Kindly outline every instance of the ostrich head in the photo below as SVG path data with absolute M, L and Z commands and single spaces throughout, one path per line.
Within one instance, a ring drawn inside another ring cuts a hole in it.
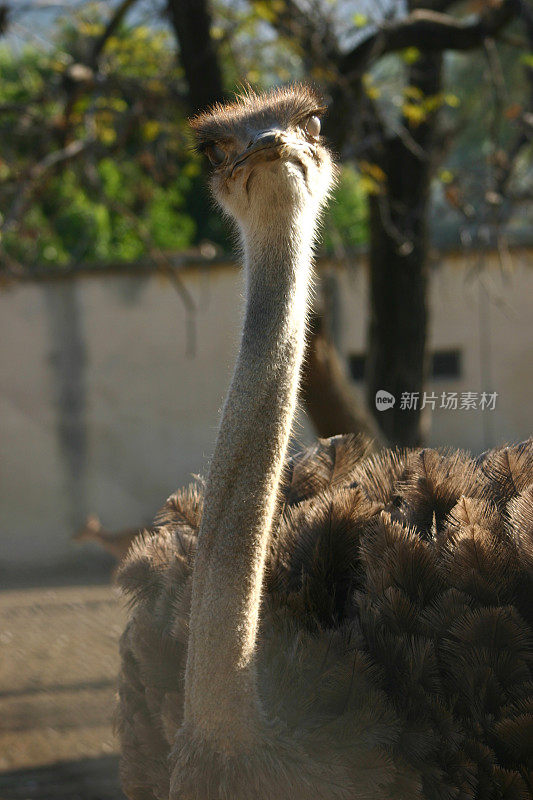
M 315 90 L 305 85 L 294 84 L 259 96 L 248 90 L 232 104 L 219 106 L 194 118 L 191 123 L 198 139 L 198 149 L 208 157 L 212 165 L 211 188 L 215 198 L 224 211 L 234 218 L 245 236 L 260 224 L 263 229 L 276 226 L 281 215 L 292 218 L 305 207 L 315 214 L 324 205 L 334 180 L 335 168 L 330 154 L 320 137 L 321 124 L 320 119 L 325 110 L 324 102 Z

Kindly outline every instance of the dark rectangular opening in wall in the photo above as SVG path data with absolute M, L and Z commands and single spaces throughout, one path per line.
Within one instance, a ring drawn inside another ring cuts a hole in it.
M 459 378 L 461 374 L 461 351 L 457 349 L 435 351 L 431 356 L 430 375 L 431 379 L 452 379 Z M 362 354 L 353 353 L 348 356 L 348 364 L 349 374 L 352 380 L 360 382 L 364 380 L 365 371 L 366 355 Z
M 363 381 L 364 379 L 365 366 L 366 356 L 363 354 L 350 354 L 348 357 L 348 362 L 349 374 L 352 380 L 357 381 Z
M 434 352 L 431 365 L 431 377 L 439 379 L 450 379 L 460 377 L 461 371 L 461 352 L 457 349 L 451 349 Z

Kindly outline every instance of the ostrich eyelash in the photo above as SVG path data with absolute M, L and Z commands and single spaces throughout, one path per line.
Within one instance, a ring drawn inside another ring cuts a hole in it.
M 201 155 L 206 155 L 206 152 L 208 149 L 216 144 L 215 140 L 204 140 L 206 141 L 201 141 L 196 144 L 196 151 Z

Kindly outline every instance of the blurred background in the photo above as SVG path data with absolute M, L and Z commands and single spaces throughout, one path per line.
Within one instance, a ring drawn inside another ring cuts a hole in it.
M 138 529 L 147 525 L 170 492 L 205 472 L 237 347 L 243 290 L 231 230 L 213 206 L 206 187 L 206 167 L 193 148 L 186 119 L 249 84 L 259 91 L 292 80 L 311 81 L 321 89 L 330 108 L 322 129 L 342 164 L 340 180 L 326 217 L 316 263 L 318 283 L 293 449 L 316 437 L 351 431 L 371 436 L 380 445 L 461 447 L 475 452 L 529 436 L 532 426 L 533 342 L 533 9 L 529 0 L 118 0 L 110 2 L 9 0 L 0 3 L 0 651 L 0 798 L 120 798 L 111 721 L 123 609 L 112 586 L 113 571 Z

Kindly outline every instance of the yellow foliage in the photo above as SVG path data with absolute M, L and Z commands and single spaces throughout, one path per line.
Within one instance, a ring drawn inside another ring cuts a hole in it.
M 449 170 L 442 170 L 439 175 L 439 177 L 442 183 L 446 184 L 450 184 L 454 181 L 454 177 L 453 173 Z
M 273 0 L 269 3 L 268 0 L 256 0 L 253 4 L 254 9 L 259 17 L 269 22 L 274 22 L 277 16 L 285 10 L 285 3 L 281 0 Z
M 381 90 L 373 84 L 373 76 L 369 73 L 365 73 L 363 76 L 363 84 L 365 91 L 367 95 L 370 99 L 378 99 L 381 95 Z
M 64 72 L 65 68 L 65 63 L 60 60 L 56 58 L 57 59 L 52 59 L 50 62 L 50 68 L 55 71 L 60 73 Z
M 423 100 L 423 94 L 419 87 L 413 86 L 406 86 L 404 89 L 404 94 L 406 98 L 410 98 L 416 100 Z
M 107 39 L 106 46 L 106 50 L 109 51 L 120 49 L 122 44 L 121 40 L 115 36 L 111 36 Z
M 407 100 L 401 108 L 405 116 L 412 124 L 417 125 L 424 121 L 428 115 L 435 112 L 445 104 L 456 108 L 460 103 L 458 96 L 450 94 L 439 93 L 425 97 L 420 89 L 414 86 L 407 86 L 404 90 L 404 96 Z
M 87 36 L 95 37 L 99 36 L 104 32 L 104 28 L 103 24 L 94 22 L 81 21 L 79 25 L 79 31 L 82 35 Z
M 147 40 L 151 35 L 150 29 L 146 26 L 141 25 L 134 28 L 131 33 L 131 38 L 143 42 Z
M 445 102 L 448 106 L 453 107 L 458 107 L 460 104 L 460 100 L 456 95 L 452 94 L 447 94 L 444 99 Z
M 142 126 L 142 135 L 145 141 L 153 141 L 158 135 L 160 131 L 160 124 L 155 120 L 147 120 Z
M 412 125 L 416 126 L 425 121 L 427 114 L 423 106 L 415 103 L 404 103 L 402 106 L 402 111 L 405 117 Z
M 361 161 L 359 165 L 363 173 L 364 173 L 372 178 L 377 182 L 382 183 L 386 181 L 386 174 L 381 167 L 377 164 L 365 161 Z
M 402 53 L 402 57 L 404 61 L 408 64 L 412 64 L 416 63 L 419 59 L 421 54 L 419 49 L 415 47 L 410 47 L 405 49 Z
M 98 126 L 98 137 L 101 142 L 106 145 L 112 145 L 116 140 L 117 136 L 116 132 L 113 128 L 105 126 Z
M 370 176 L 363 174 L 360 180 L 360 185 L 363 192 L 369 195 L 376 195 L 380 194 L 382 190 L 380 184 L 376 181 Z
M 182 172 L 186 177 L 195 177 L 200 174 L 201 170 L 200 162 L 197 160 L 191 160 L 184 165 Z
M 443 105 L 444 101 L 444 96 L 441 93 L 427 97 L 424 103 L 424 107 L 427 112 L 430 113 L 435 111 Z
M 119 112 L 123 112 L 127 109 L 128 105 L 126 101 L 122 98 L 114 97 L 109 97 L 109 108 L 115 111 Z
M 364 27 L 368 22 L 368 18 L 366 15 L 359 13 L 355 13 L 352 18 L 354 23 L 356 27 Z

